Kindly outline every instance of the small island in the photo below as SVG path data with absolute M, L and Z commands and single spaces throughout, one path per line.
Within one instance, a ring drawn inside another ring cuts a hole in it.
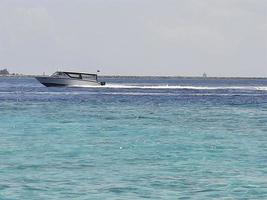
M 4 69 L 0 70 L 0 75 L 2 76 L 6 76 L 10 75 L 9 71 L 7 69 Z
M 5 69 L 0 69 L 0 77 L 4 77 L 9 76 L 7 77 L 20 76 L 25 76 L 25 75 L 17 73 L 11 73 L 7 70 L 9 69 L 3 68 Z

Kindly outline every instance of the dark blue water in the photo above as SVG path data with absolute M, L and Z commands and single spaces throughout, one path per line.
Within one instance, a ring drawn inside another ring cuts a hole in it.
M 267 199 L 267 79 L 228 79 L 174 78 L 101 78 L 108 83 L 105 87 L 93 88 L 45 88 L 32 78 L 2 78 L 0 84 L 0 199 Z

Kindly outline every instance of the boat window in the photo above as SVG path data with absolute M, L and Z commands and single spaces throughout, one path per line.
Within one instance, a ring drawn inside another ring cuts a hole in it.
M 80 77 L 81 79 L 80 74 L 70 73 L 68 73 L 68 77 L 69 76 L 72 78 L 76 78 L 80 79 Z
M 86 74 L 82 74 L 82 79 L 87 80 L 97 80 L 97 76 L 95 75 Z

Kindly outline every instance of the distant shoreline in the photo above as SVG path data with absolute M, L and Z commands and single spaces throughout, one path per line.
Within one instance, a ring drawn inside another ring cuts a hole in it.
M 121 75 L 98 75 L 99 77 L 106 78 L 149 78 L 166 78 L 164 79 L 172 78 L 189 79 L 208 79 L 206 80 L 215 79 L 219 79 L 217 80 L 224 79 L 267 79 L 267 77 L 211 77 L 193 76 L 156 76 L 158 75 L 147 76 L 137 75 L 139 76 Z M 25 75 L 19 74 L 21 75 L 0 75 L 0 78 L 9 77 L 25 77 L 32 78 L 40 76 L 45 76 L 43 75 Z M 48 76 L 47 74 L 46 76 Z

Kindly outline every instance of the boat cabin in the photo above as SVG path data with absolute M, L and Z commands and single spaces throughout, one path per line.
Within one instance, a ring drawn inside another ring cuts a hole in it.
M 89 81 L 97 81 L 97 74 L 80 73 L 74 72 L 68 72 L 59 71 L 55 72 L 52 76 L 52 77 L 63 78 L 79 79 Z

